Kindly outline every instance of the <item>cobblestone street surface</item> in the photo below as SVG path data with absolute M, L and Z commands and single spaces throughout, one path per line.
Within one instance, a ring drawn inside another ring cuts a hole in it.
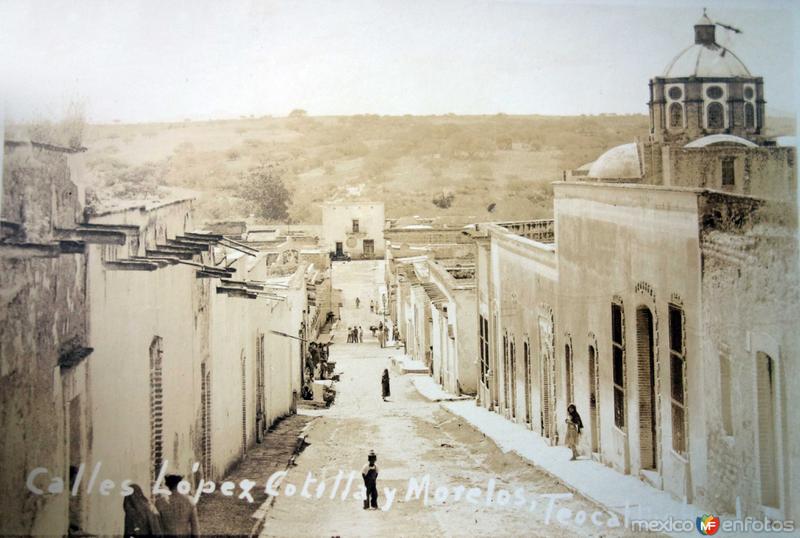
M 314 417 L 299 414 L 283 418 L 266 436 L 263 442 L 255 445 L 241 462 L 217 483 L 217 487 L 225 481 L 231 481 L 237 484 L 244 479 L 256 481 L 257 485 L 251 491 L 253 502 L 238 498 L 239 490 L 237 486 L 233 497 L 225 497 L 217 490 L 214 494 L 201 496 L 198 506 L 198 515 L 203 535 L 233 535 L 248 536 L 258 529 L 260 522 L 252 516 L 267 498 L 264 485 L 266 481 L 274 472 L 286 469 L 298 446 L 298 435 Z
M 448 536 L 481 535 L 571 536 L 576 534 L 612 536 L 625 534 L 620 521 L 585 498 L 569 491 L 564 485 L 511 453 L 505 454 L 495 444 L 459 418 L 420 396 L 411 382 L 413 375 L 403 376 L 392 370 L 391 357 L 399 357 L 403 350 L 381 349 L 373 339 L 360 344 L 345 344 L 347 324 L 369 322 L 370 289 L 376 289 L 383 268 L 377 262 L 353 262 L 336 266 L 334 285 L 345 290 L 345 303 L 331 354 L 342 374 L 335 403 L 331 408 L 304 412 L 320 417 L 308 426 L 308 445 L 283 480 L 274 503 L 267 512 L 261 536 Z M 370 450 L 377 452 L 379 504 L 382 510 L 363 510 L 360 471 Z M 393 394 L 385 403 L 381 397 L 380 377 L 384 368 L 390 368 Z M 411 481 L 424 485 L 427 476 L 427 500 L 422 486 L 418 498 Z M 355 309 L 354 296 L 361 298 L 361 308 Z

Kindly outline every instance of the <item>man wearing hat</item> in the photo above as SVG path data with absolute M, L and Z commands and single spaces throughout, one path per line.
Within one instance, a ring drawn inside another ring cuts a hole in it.
M 363 478 L 366 490 L 366 498 L 364 501 L 364 509 L 372 508 L 374 509 L 378 509 L 378 492 L 376 483 L 378 475 L 378 469 L 376 463 L 377 457 L 374 450 L 370 450 L 368 457 L 368 462 L 362 469 L 362 478 Z
M 165 476 L 164 481 L 170 493 L 166 495 L 159 495 L 155 501 L 155 505 L 160 515 L 163 532 L 167 536 L 184 536 L 199 537 L 200 533 L 197 511 L 193 501 L 189 496 L 179 492 L 177 488 L 183 478 L 179 475 L 171 474 Z

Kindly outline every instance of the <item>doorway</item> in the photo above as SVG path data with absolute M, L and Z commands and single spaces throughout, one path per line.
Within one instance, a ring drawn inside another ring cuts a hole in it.
M 335 245 L 335 256 L 338 258 L 343 256 L 343 243 L 341 242 L 336 242 Z
M 756 358 L 757 407 L 758 427 L 757 433 L 759 462 L 758 460 L 761 494 L 761 503 L 765 506 L 778 508 L 780 504 L 779 499 L 779 485 L 778 458 L 776 429 L 775 378 L 776 374 L 773 359 L 764 352 L 757 352 Z
M 368 259 L 372 259 L 375 255 L 374 244 L 374 240 L 369 240 L 365 239 L 363 242 L 363 254 L 364 258 Z
M 636 322 L 638 366 L 639 404 L 640 456 L 642 469 L 657 470 L 657 419 L 654 356 L 653 335 L 653 317 L 649 308 L 640 306 L 637 310 Z

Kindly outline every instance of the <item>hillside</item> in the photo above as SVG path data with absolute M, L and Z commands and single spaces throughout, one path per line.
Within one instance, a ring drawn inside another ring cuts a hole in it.
M 479 219 L 520 219 L 550 216 L 552 190 L 549 183 L 560 178 L 562 169 L 574 168 L 590 161 L 610 147 L 647 135 L 648 121 L 644 115 L 616 115 L 565 117 L 539 116 L 386 116 L 310 117 L 301 114 L 287 118 L 248 118 L 220 121 L 88 126 L 85 135 L 88 174 L 98 194 L 124 197 L 157 193 L 159 186 L 178 186 L 199 191 L 198 217 L 212 219 L 245 217 L 252 211 L 236 194 L 243 172 L 262 162 L 278 163 L 294 196 L 290 214 L 295 222 L 319 223 L 320 211 L 317 203 L 349 191 L 359 191 L 365 197 L 385 201 L 387 218 L 413 214 L 472 215 Z M 443 193 L 452 195 L 451 207 L 444 209 L 431 203 L 434 197 Z M 493 201 L 497 207 L 490 217 L 485 208 Z

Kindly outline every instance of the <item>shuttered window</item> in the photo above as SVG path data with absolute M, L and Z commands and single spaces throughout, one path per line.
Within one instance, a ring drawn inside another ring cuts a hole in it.
M 685 377 L 684 314 L 682 309 L 675 305 L 669 305 L 670 363 L 672 430 L 672 447 L 679 454 L 686 454 L 686 439 L 687 427 L 686 404 Z
M 516 396 L 517 392 L 516 381 L 516 356 L 515 348 L 516 348 L 514 335 L 511 336 L 509 347 L 509 367 L 510 373 L 509 377 L 511 385 L 511 406 L 510 404 L 512 418 L 516 418 L 515 406 L 516 408 Z
M 201 363 L 201 372 L 202 380 L 201 384 L 202 430 L 203 468 L 204 477 L 208 480 L 212 477 L 212 462 L 211 451 L 212 447 L 211 440 L 211 419 L 212 409 L 211 386 L 211 372 L 207 370 L 206 363 Z
M 162 466 L 164 450 L 163 442 L 163 390 L 162 377 L 163 343 L 161 337 L 155 336 L 152 341 L 150 347 L 150 406 L 151 452 L 152 478 L 155 479 L 159 474 Z
M 503 377 L 504 385 L 504 391 L 505 405 L 508 409 L 510 399 L 509 388 L 510 384 L 509 382 L 508 353 L 508 338 L 507 334 L 504 334 L 503 339 L 503 365 L 504 373 Z
M 572 349 L 570 344 L 565 344 L 565 364 L 566 398 L 567 404 L 574 403 L 574 382 L 573 359 Z
M 614 415 L 615 425 L 621 429 L 625 429 L 625 366 L 624 355 L 623 324 L 624 322 L 622 305 L 613 302 L 611 310 L 612 332 L 613 387 L 614 399 Z
M 247 447 L 247 409 L 246 386 L 247 379 L 246 370 L 246 358 L 244 354 L 241 355 L 241 396 L 242 436 L 242 454 L 246 453 Z
M 487 382 L 487 376 L 489 368 L 489 363 L 488 356 L 489 352 L 488 339 L 488 320 L 481 315 L 479 318 L 479 347 L 481 367 L 480 373 L 481 377 L 481 382 L 485 385 Z
M 636 313 L 636 322 L 638 366 L 637 370 L 638 378 L 638 410 L 641 465 L 642 469 L 657 469 L 658 459 L 657 426 L 657 408 L 655 382 L 654 344 L 653 315 L 648 307 L 638 307 Z
M 524 377 L 525 389 L 525 397 L 526 423 L 532 423 L 532 404 L 531 393 L 532 389 L 531 370 L 531 365 L 530 344 L 527 337 L 523 344 Z

